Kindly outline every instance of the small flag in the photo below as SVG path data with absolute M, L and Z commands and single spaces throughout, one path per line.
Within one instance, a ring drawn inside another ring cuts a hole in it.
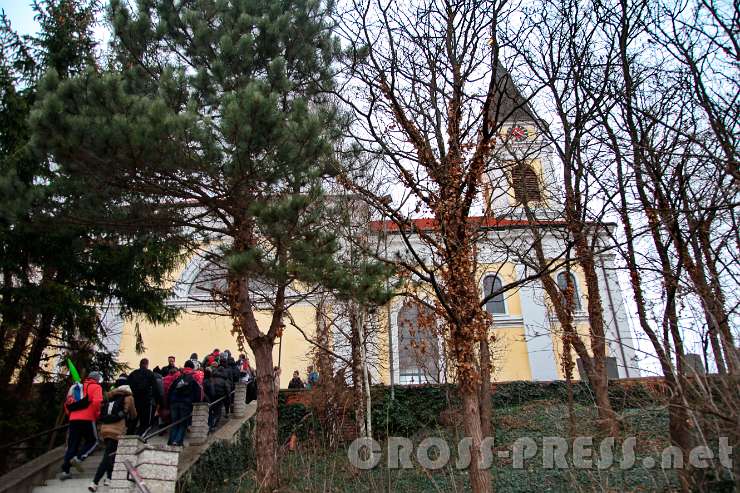
M 77 370 L 75 366 L 72 362 L 70 358 L 66 359 L 69 370 L 74 382 L 79 383 L 81 382 L 81 379 Z

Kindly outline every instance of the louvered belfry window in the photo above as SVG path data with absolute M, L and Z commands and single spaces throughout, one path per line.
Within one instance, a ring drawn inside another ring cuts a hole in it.
M 519 164 L 515 164 L 512 170 L 512 184 L 516 201 L 520 203 L 541 201 L 541 194 L 538 177 L 531 165 L 524 163 Z

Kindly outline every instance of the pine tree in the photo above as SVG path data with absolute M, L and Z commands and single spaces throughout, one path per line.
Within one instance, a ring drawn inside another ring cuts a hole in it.
M 39 75 L 50 68 L 65 78 L 96 67 L 94 32 L 96 2 L 80 0 L 55 0 L 33 5 L 41 31 L 37 35 L 21 37 L 13 30 L 9 20 L 3 15 L 0 31 L 2 54 L 0 62 L 0 253 L 0 386 L 4 391 L 13 377 L 16 381 L 15 394 L 6 404 L 10 405 L 29 396 L 32 383 L 41 371 L 43 358 L 53 346 L 63 353 L 75 353 L 79 366 L 88 369 L 104 360 L 109 370 L 111 361 L 100 344 L 105 335 L 100 325 L 98 306 L 115 298 L 124 317 L 140 312 L 154 321 L 170 321 L 177 313 L 164 304 L 170 293 L 159 284 L 175 264 L 178 246 L 147 231 L 113 224 L 90 225 L 80 220 L 80 210 L 92 206 L 101 207 L 86 195 L 87 189 L 42 153 L 33 152 L 28 118 L 38 93 Z M 111 217 L 129 213 L 119 205 L 106 204 Z
M 85 74 L 65 80 L 52 70 L 44 80 L 43 96 L 34 111 L 33 122 L 39 148 L 50 150 L 59 166 L 111 203 L 128 203 L 137 222 L 160 226 L 169 234 L 212 247 L 213 258 L 228 265 L 228 289 L 217 294 L 227 301 L 236 333 L 247 341 L 255 355 L 258 378 L 257 443 L 257 475 L 261 488 L 272 491 L 278 484 L 277 441 L 277 414 L 272 351 L 289 305 L 287 291 L 296 281 L 348 288 L 347 271 L 336 262 L 339 243 L 325 221 L 324 179 L 337 170 L 336 148 L 346 121 L 328 95 L 333 86 L 331 66 L 338 51 L 329 16 L 331 6 L 312 0 L 179 1 L 139 1 L 134 9 L 114 0 L 108 9 L 114 29 L 114 67 L 103 71 L 88 69 Z M 269 284 L 270 326 L 258 327 L 253 287 L 256 282 Z

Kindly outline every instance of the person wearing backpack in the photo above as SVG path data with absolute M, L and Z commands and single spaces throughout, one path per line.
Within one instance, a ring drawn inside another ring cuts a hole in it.
M 128 377 L 127 382 L 132 391 L 137 408 L 137 421 L 132 421 L 127 434 L 137 434 L 142 437 L 151 426 L 154 413 L 155 405 L 160 405 L 162 401 L 162 397 L 159 385 L 153 371 L 149 370 L 149 360 L 146 358 L 142 358 L 138 369 L 130 373 Z
M 85 378 L 83 382 L 74 384 L 70 389 L 64 404 L 65 411 L 69 417 L 69 424 L 66 450 L 59 479 L 64 480 L 70 477 L 70 467 L 74 466 L 80 472 L 82 468 L 81 464 L 93 451 L 97 445 L 97 439 L 96 420 L 98 419 L 103 398 L 101 383 L 103 378 L 101 372 L 93 371 Z
M 160 414 L 163 418 L 165 425 L 169 425 L 171 422 L 170 408 L 169 403 L 167 397 L 169 393 L 169 390 L 172 384 L 182 373 L 178 370 L 171 370 L 169 375 L 163 378 L 163 397 L 162 403 L 160 407 Z
M 193 363 L 188 360 L 185 364 L 183 371 L 171 385 L 169 389 L 167 399 L 169 403 L 172 423 L 182 421 L 173 426 L 170 430 L 168 445 L 179 446 L 183 446 L 184 439 L 189 420 L 185 419 L 192 414 L 193 408 L 193 403 L 201 402 L 201 389 L 193 375 Z
M 104 485 L 111 479 L 114 465 L 114 456 L 117 450 L 119 438 L 125 434 L 128 420 L 136 419 L 137 415 L 135 403 L 131 388 L 127 385 L 120 385 L 108 394 L 101 408 L 100 420 L 101 424 L 100 435 L 104 441 L 105 448 L 103 457 L 99 465 L 92 482 L 88 487 L 89 491 L 93 492 L 97 491 L 100 480 L 105 476 Z

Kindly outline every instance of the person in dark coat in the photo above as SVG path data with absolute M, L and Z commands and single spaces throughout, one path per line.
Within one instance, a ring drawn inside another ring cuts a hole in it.
M 227 358 L 227 365 L 232 383 L 234 385 L 239 382 L 241 377 L 241 373 L 237 361 L 232 357 Z
M 169 375 L 172 369 L 177 370 L 178 370 L 178 368 L 176 364 L 176 360 L 175 356 L 169 356 L 168 359 L 168 364 L 160 369 L 158 373 L 163 377 Z
M 136 411 L 137 419 L 131 423 L 128 429 L 128 434 L 137 434 L 142 437 L 151 426 L 154 413 L 155 405 L 160 405 L 162 401 L 162 396 L 158 382 L 153 372 L 148 368 L 149 364 L 148 359 L 144 358 L 140 362 L 139 368 L 130 373 L 127 379 L 127 383 L 131 389 L 136 407 Z
M 194 364 L 188 360 L 185 364 L 185 369 L 190 368 L 190 372 L 184 370 L 178 378 L 170 386 L 167 398 L 169 404 L 172 422 L 174 423 L 179 422 L 170 429 L 168 445 L 177 446 L 183 446 L 183 444 L 188 425 L 188 421 L 187 417 L 191 415 L 193 410 L 193 404 L 201 401 L 201 389 L 194 377 L 192 371 Z
M 223 402 L 223 407 L 226 418 L 228 417 L 231 407 L 231 392 L 233 389 L 232 375 L 226 359 L 222 359 L 220 364 L 213 369 L 213 377 L 216 378 L 220 385 L 223 385 L 223 389 L 226 396 Z
M 288 388 L 291 389 L 304 389 L 304 384 L 302 380 L 300 379 L 299 372 L 294 370 L 293 377 L 289 383 Z
M 209 412 L 209 419 L 208 423 L 210 432 L 215 431 L 221 418 L 222 410 L 227 405 L 226 401 L 229 395 L 229 388 L 228 381 L 223 376 L 222 372 L 217 372 L 212 368 L 208 368 L 205 373 L 204 382 L 204 389 L 207 398 L 211 405 Z

